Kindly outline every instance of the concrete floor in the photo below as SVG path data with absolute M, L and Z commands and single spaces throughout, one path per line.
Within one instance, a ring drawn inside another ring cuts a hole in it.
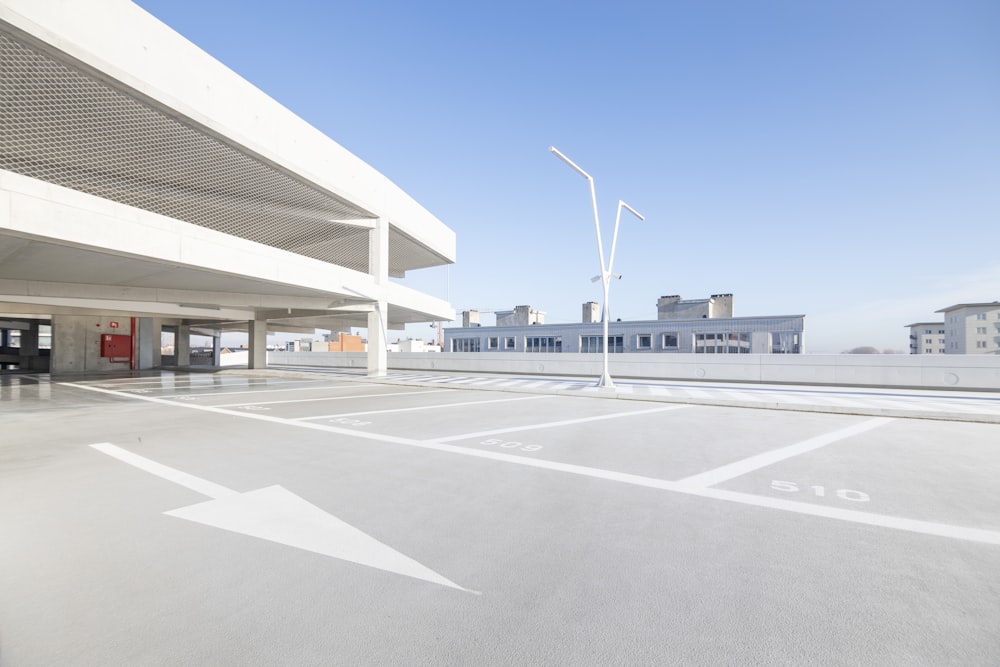
M 375 382 L 346 374 L 291 374 L 245 371 L 52 381 L 48 376 L 0 376 L 0 665 L 358 665 L 656 664 L 997 665 L 1000 657 L 1000 424 L 919 419 L 904 416 L 763 410 L 676 402 L 622 400 L 533 386 L 530 393 L 463 388 L 461 382 Z

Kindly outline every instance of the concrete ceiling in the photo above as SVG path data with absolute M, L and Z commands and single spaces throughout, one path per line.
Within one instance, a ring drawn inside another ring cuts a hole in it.
M 121 256 L 113 253 L 0 234 L 0 280 L 31 282 L 30 293 L 35 298 L 21 302 L 0 300 L 0 316 L 37 316 L 64 313 L 103 313 L 117 310 L 106 298 L 120 294 L 121 301 L 133 300 L 137 289 L 144 304 L 126 309 L 131 315 L 169 316 L 183 322 L 216 327 L 222 330 L 246 330 L 247 318 L 268 318 L 270 330 L 342 329 L 367 326 L 367 316 L 372 308 L 370 301 L 356 294 L 338 293 L 333 285 L 329 292 L 145 259 Z M 388 310 L 390 328 L 399 328 L 405 323 L 427 321 L 427 314 L 391 305 Z M 148 299 L 149 290 L 155 290 L 158 301 Z M 66 298 L 79 299 L 72 305 L 62 302 Z
M 272 283 L 251 278 L 156 262 L 147 259 L 122 257 L 114 254 L 9 236 L 0 235 L 0 279 L 129 287 L 190 290 L 283 296 L 308 296 L 329 297 L 329 293 L 304 288 Z M 234 303 L 217 305 L 248 305 Z

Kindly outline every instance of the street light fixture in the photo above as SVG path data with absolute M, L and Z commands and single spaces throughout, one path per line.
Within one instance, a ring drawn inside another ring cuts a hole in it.
M 588 181 L 590 191 L 601 271 L 600 275 L 592 278 L 592 282 L 602 280 L 603 294 L 603 374 L 597 383 L 597 387 L 608 388 L 614 388 L 614 383 L 609 372 L 609 285 L 611 278 L 621 279 L 621 275 L 612 273 L 613 264 L 622 209 L 626 209 L 641 221 L 645 218 L 633 208 L 619 199 L 618 204 L 611 251 L 606 268 L 599 221 L 594 180 L 591 176 L 554 147 L 549 147 L 550 151 Z

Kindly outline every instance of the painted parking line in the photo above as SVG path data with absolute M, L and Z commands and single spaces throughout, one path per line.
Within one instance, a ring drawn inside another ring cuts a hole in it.
M 89 381 L 83 381 L 79 384 L 107 388 L 114 386 L 131 386 L 147 384 L 173 384 L 186 383 L 193 386 L 218 387 L 226 385 L 233 386 L 251 386 L 296 384 L 324 382 L 322 379 L 308 380 L 284 380 L 260 377 L 256 378 L 246 378 L 238 376 L 229 376 L 221 378 L 222 382 L 215 382 L 213 377 L 184 378 L 171 376 L 163 376 L 152 378 L 127 378 Z
M 692 489 L 710 487 L 784 460 L 872 430 L 893 421 L 889 418 L 875 418 L 835 431 L 818 436 L 784 447 L 752 456 L 745 459 L 679 480 L 677 483 L 683 487 Z
M 173 407 L 190 409 L 337 434 L 359 439 L 365 439 L 548 470 L 729 502 L 833 519 L 852 523 L 882 527 L 914 533 L 995 545 L 1000 545 L 1000 531 L 979 529 L 856 511 L 710 488 L 686 486 L 672 481 L 486 450 L 481 450 L 447 444 L 442 441 L 422 441 L 401 437 L 360 431 L 306 421 L 295 421 L 258 413 L 250 413 L 204 405 L 177 402 L 155 397 L 132 394 L 72 383 L 59 383 L 63 385 L 116 396 L 125 399 L 140 400 Z
M 462 434 L 440 438 L 436 438 L 426 442 L 449 442 L 492 435 L 529 430 L 549 428 L 603 420 L 614 419 L 661 412 L 677 410 L 692 407 L 685 405 L 673 405 L 643 410 L 632 411 L 574 419 L 535 424 L 528 424 L 517 426 Z
M 265 405 L 298 403 L 332 401 L 368 398 L 375 398 L 399 396 L 412 395 L 419 395 L 450 392 L 456 391 L 455 389 L 445 388 L 444 389 L 424 390 L 415 390 L 400 392 L 390 392 L 384 393 L 340 396 L 314 397 L 299 399 L 291 399 L 271 401 L 253 401 L 249 403 L 244 402 L 238 403 L 216 405 L 213 407 L 236 407 L 248 405 Z
M 316 420 L 340 417 L 396 413 L 440 409 L 446 409 L 458 407 L 521 401 L 538 400 L 554 397 L 545 395 L 531 395 L 533 396 L 452 403 L 447 403 L 415 407 L 399 408 L 343 413 L 293 418 L 294 421 Z M 427 390 L 423 392 L 406 392 L 410 394 L 419 393 L 423 394 L 430 393 L 437 393 L 450 390 Z M 394 394 L 383 394 L 375 396 L 385 396 Z
M 118 447 L 110 443 L 91 444 L 91 447 L 128 464 L 205 496 L 216 499 L 237 495 L 237 492 L 217 484 L 161 464 Z
M 233 391 L 221 390 L 223 391 L 199 393 L 198 398 L 214 396 L 229 396 L 247 394 L 253 394 L 257 395 L 275 393 L 301 391 L 312 391 L 316 390 L 317 386 L 304 386 L 302 387 L 296 387 L 277 389 L 260 389 Z M 327 390 L 356 388 L 360 383 L 352 383 L 340 385 L 323 385 L 322 389 Z M 171 396 L 164 396 L 161 398 L 191 398 L 186 394 Z M 218 386 L 210 386 L 206 387 L 191 387 L 191 389 L 214 388 L 219 390 Z M 119 390 L 127 394 L 129 390 Z

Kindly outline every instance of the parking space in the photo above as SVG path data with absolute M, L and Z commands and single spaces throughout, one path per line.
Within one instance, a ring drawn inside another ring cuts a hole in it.
M 764 410 L 579 396 L 372 382 L 362 377 L 260 373 L 166 374 L 145 377 L 52 382 L 44 375 L 0 382 L 0 531 L 0 600 L 27 600 L 16 606 L 0 601 L 0 662 L 7 664 L 201 663 L 234 664 L 344 664 L 790 664 L 993 664 L 1000 653 L 1000 495 L 994 480 L 1000 468 L 1000 425 L 876 416 Z
M 606 418 L 582 417 L 574 421 L 530 420 L 519 414 L 518 426 L 507 425 L 470 434 L 461 434 L 440 439 L 445 442 L 476 448 L 493 447 L 518 452 L 527 451 L 540 458 L 612 471 L 676 481 L 748 457 L 775 449 L 776 443 L 772 425 L 755 412 L 741 409 L 648 403 L 603 401 L 616 409 Z M 855 417 L 796 413 L 782 416 L 783 437 L 790 443 L 806 440 L 863 420 Z M 600 399 L 562 399 L 581 408 Z
M 804 502 L 820 503 L 894 516 L 992 530 L 1000 530 L 1000 486 L 995 482 L 1000 465 L 1000 429 L 993 425 L 895 420 L 890 424 L 861 438 L 850 439 L 782 462 L 732 481 L 722 487 L 752 493 L 776 492 Z

